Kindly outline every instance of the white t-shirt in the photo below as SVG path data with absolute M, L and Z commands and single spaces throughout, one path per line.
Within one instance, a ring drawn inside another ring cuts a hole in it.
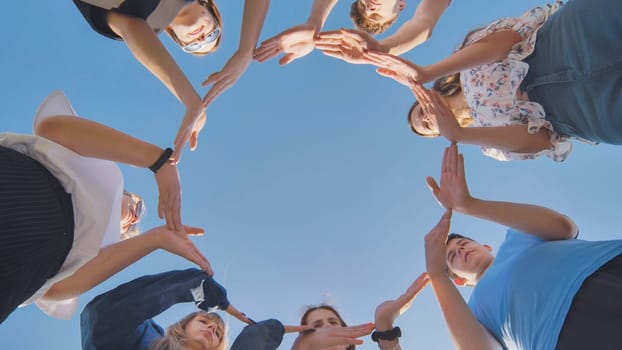
M 71 194 L 74 214 L 74 238 L 72 247 L 58 273 L 47 281 L 38 291 L 22 304 L 22 306 L 35 302 L 43 312 L 55 318 L 68 319 L 75 311 L 78 297 L 58 302 L 53 302 L 38 300 L 56 283 L 71 275 L 83 265 L 99 253 L 99 249 L 120 240 L 120 224 L 121 202 L 123 191 L 123 178 L 119 168 L 114 162 L 99 159 L 84 157 L 58 144 L 39 136 L 10 133 L 0 133 L 0 145 L 13 149 L 38 161 L 50 171 L 59 181 L 67 192 Z M 35 116 L 34 125 L 52 116 L 61 115 L 77 115 L 62 91 L 56 91 L 49 95 L 40 106 Z

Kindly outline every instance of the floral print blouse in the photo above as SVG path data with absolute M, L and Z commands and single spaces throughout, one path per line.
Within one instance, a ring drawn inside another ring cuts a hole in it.
M 467 40 L 465 46 L 472 44 L 492 33 L 505 30 L 514 30 L 522 36 L 523 40 L 515 45 L 505 60 L 469 69 L 461 72 L 461 82 L 466 101 L 470 108 L 475 126 L 483 127 L 522 124 L 528 125 L 528 133 L 533 134 L 544 128 L 550 131 L 552 148 L 535 153 L 514 153 L 488 147 L 482 147 L 484 154 L 501 161 L 533 159 L 542 154 L 556 161 L 564 161 L 571 151 L 573 145 L 567 138 L 559 135 L 554 131 L 552 126 L 545 118 L 545 112 L 541 105 L 537 103 L 517 99 L 517 92 L 529 69 L 528 64 L 522 61 L 534 51 L 537 32 L 550 16 L 562 6 L 561 0 L 545 6 L 533 8 L 519 17 L 505 18 L 495 21 L 486 27 L 471 34 Z

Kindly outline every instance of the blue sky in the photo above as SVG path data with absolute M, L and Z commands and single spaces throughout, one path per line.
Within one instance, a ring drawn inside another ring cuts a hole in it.
M 183 191 L 183 222 L 206 228 L 206 236 L 194 240 L 213 265 L 217 279 L 227 287 L 232 303 L 255 319 L 276 318 L 287 324 L 297 324 L 304 305 L 328 302 L 336 305 L 350 325 L 372 321 L 376 304 L 399 295 L 424 269 L 423 237 L 443 213 L 430 194 L 424 181 L 426 175 L 438 176 L 444 141 L 418 138 L 407 129 L 405 115 L 414 98 L 406 88 L 377 75 L 372 67 L 349 65 L 316 52 L 283 68 L 274 61 L 261 64 L 253 63 L 239 82 L 211 105 L 197 152 L 184 152 L 180 169 Z M 112 41 L 93 32 L 70 1 L 38 1 L 29 6 L 9 0 L 0 14 L 5 39 L 0 56 L 2 130 L 30 133 L 34 113 L 44 97 L 54 89 L 64 90 L 78 113 L 164 147 L 171 144 L 183 114 L 183 106 L 133 58 L 123 43 Z M 548 159 L 503 163 L 484 157 L 476 146 L 463 146 L 472 195 L 485 198 L 528 202 L 549 206 L 575 219 L 585 240 L 618 239 L 620 153 L 613 146 L 576 144 L 567 162 L 556 163 Z M 468 30 L 504 16 L 518 15 L 542 1 L 455 0 L 439 23 L 430 41 L 404 56 L 420 64 L 428 64 L 449 54 Z M 79 316 L 65 322 L 48 318 L 32 305 L 14 312 L 0 328 L 0 343 L 3 349 L 79 349 Z M 448 349 L 453 348 L 431 288 L 421 293 L 410 310 L 395 322 L 402 328 L 403 349 Z M 201 58 L 185 55 L 166 38 L 161 38 L 201 94 L 200 82 L 223 65 L 237 47 L 243 1 L 219 2 L 224 21 L 224 43 L 216 54 Z M 80 308 L 96 295 L 140 275 L 191 266 L 186 260 L 157 251 L 81 297 Z M 272 1 L 260 41 L 307 19 L 312 1 L 279 1 Z M 149 212 L 142 225 L 144 229 L 161 224 L 156 214 L 156 186 L 150 171 L 123 166 L 127 188 L 145 196 Z M 503 227 L 460 215 L 454 215 L 452 231 L 465 233 L 498 247 L 504 235 Z M 338 2 L 324 29 L 349 27 L 349 1 Z M 167 326 L 193 309 L 188 306 L 173 308 L 156 319 Z M 417 3 L 409 1 L 398 25 L 414 12 Z M 237 336 L 242 324 L 231 319 L 230 338 Z M 287 335 L 281 348 L 288 349 L 295 335 Z M 377 348 L 367 337 L 361 350 Z

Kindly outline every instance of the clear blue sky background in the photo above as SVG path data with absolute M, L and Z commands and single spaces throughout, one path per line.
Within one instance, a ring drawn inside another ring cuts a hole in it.
M 274 61 L 252 65 L 236 85 L 213 103 L 196 153 L 185 151 L 180 168 L 183 190 L 183 222 L 204 227 L 208 234 L 194 241 L 210 260 L 217 277 L 228 289 L 232 303 L 256 319 L 277 318 L 288 324 L 296 324 L 304 305 L 327 301 L 337 306 L 350 325 L 373 321 L 373 310 L 381 301 L 398 296 L 424 269 L 423 237 L 443 213 L 424 184 L 425 175 L 438 175 L 444 141 L 414 137 L 406 125 L 406 112 L 414 98 L 406 88 L 377 75 L 372 67 L 349 65 L 316 52 L 283 68 Z M 31 133 L 32 117 L 42 99 L 55 88 L 64 90 L 78 113 L 164 147 L 171 144 L 183 115 L 183 106 L 133 58 L 123 43 L 112 41 L 93 32 L 69 0 L 65 1 L 5 2 L 0 18 L 5 39 L 0 54 L 2 130 Z M 568 161 L 560 164 L 547 159 L 503 163 L 484 157 L 476 146 L 463 146 L 472 194 L 486 198 L 537 203 L 557 209 L 577 220 L 584 240 L 618 239 L 620 150 L 606 145 L 595 147 L 577 143 Z M 455 0 L 439 23 L 432 40 L 404 56 L 420 64 L 428 64 L 449 54 L 468 30 L 500 17 L 518 15 L 543 1 Z M 66 322 L 48 318 L 33 305 L 14 312 L 0 328 L 1 349 L 79 349 L 79 315 Z M 426 289 L 396 324 L 403 328 L 403 349 L 448 349 L 452 346 L 432 290 Z M 223 45 L 216 54 L 199 59 L 184 54 L 163 36 L 164 42 L 201 94 L 200 82 L 224 64 L 237 47 L 243 1 L 219 1 L 225 27 Z M 81 297 L 80 308 L 96 295 L 140 275 L 191 266 L 186 260 L 157 251 Z M 260 40 L 306 20 L 312 2 L 276 0 L 271 5 Z M 144 229 L 161 224 L 156 214 L 157 187 L 149 170 L 123 167 L 127 188 L 143 195 L 150 210 L 142 225 Z M 498 246 L 504 235 L 503 227 L 455 214 L 452 229 Z M 349 1 L 339 1 L 324 28 L 350 27 Z M 173 308 L 156 319 L 165 327 L 193 309 L 188 306 Z M 411 1 L 397 24 L 413 14 L 417 2 Z M 230 339 L 237 335 L 242 324 L 231 319 Z M 281 348 L 288 349 L 295 336 L 287 335 Z M 368 337 L 360 350 L 376 349 Z

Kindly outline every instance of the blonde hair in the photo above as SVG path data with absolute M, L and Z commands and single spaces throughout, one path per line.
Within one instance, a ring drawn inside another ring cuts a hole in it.
M 397 16 L 390 20 L 385 22 L 381 22 L 365 16 L 361 13 L 358 4 L 359 0 L 355 0 L 351 5 L 350 16 L 352 20 L 354 25 L 357 29 L 362 30 L 370 34 L 379 34 L 385 31 L 394 24 L 398 17 Z
M 186 336 L 185 329 L 189 322 L 198 316 L 203 316 L 212 321 L 216 322 L 218 326 L 222 328 L 223 332 L 223 337 L 216 350 L 226 350 L 228 342 L 226 338 L 226 325 L 220 316 L 214 312 L 197 311 L 186 316 L 174 324 L 168 327 L 166 331 L 165 336 L 152 344 L 149 349 L 152 350 L 185 350 L 187 345 L 191 342 Z

